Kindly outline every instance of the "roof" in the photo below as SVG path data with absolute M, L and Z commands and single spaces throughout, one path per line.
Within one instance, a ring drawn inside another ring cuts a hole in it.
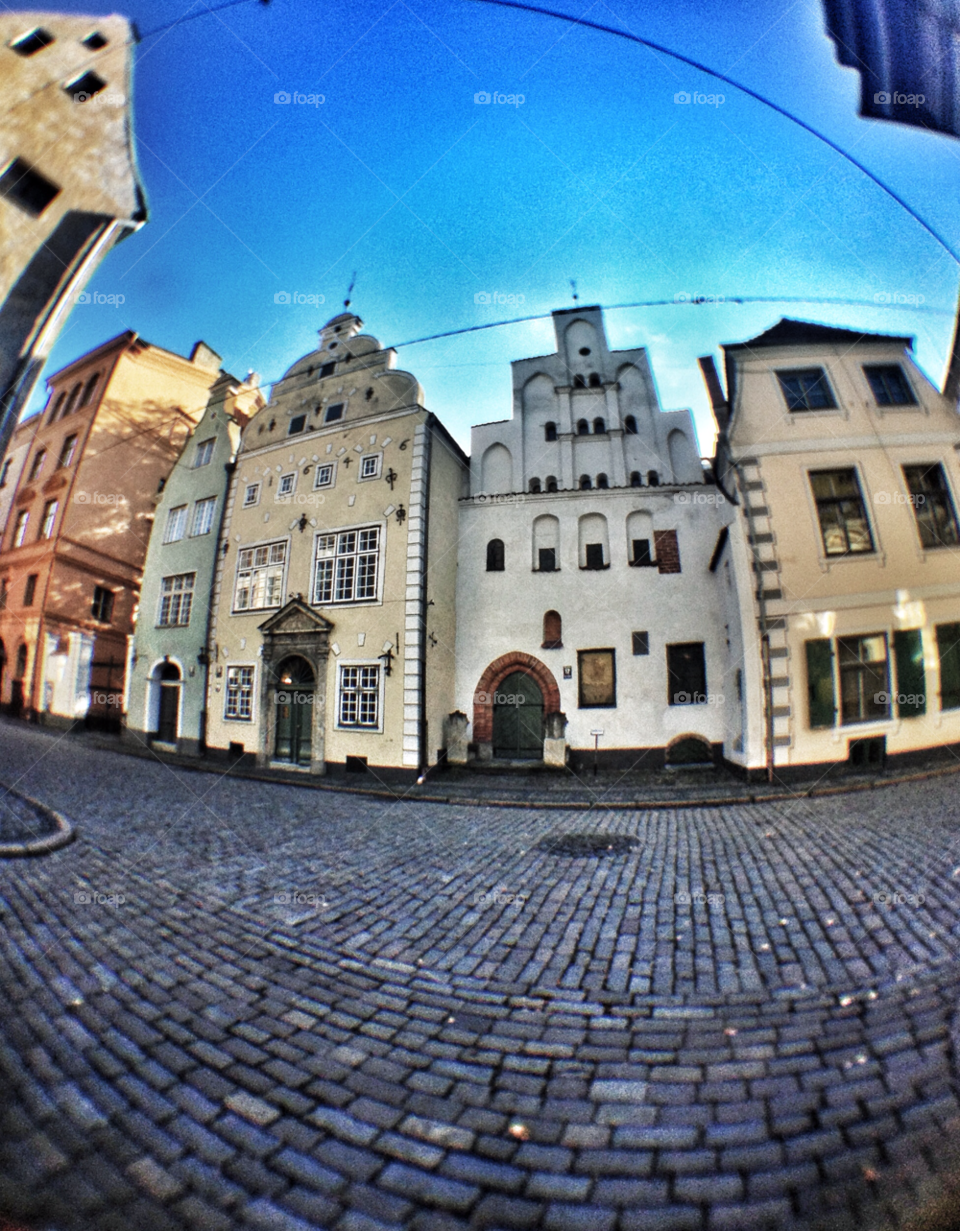
M 726 352 L 747 349 L 796 345 L 811 345 L 837 343 L 848 344 L 899 344 L 909 348 L 913 346 L 913 336 L 888 335 L 842 328 L 788 318 L 781 318 L 774 326 L 746 342 L 722 344 L 722 349 Z

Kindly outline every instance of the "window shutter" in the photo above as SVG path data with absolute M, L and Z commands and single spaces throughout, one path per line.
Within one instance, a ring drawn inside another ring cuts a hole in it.
M 940 667 L 940 682 L 941 710 L 960 708 L 960 622 L 936 626 Z
M 925 679 L 921 629 L 912 630 L 895 630 L 894 635 L 894 649 L 896 666 L 897 691 L 899 696 L 911 698 L 907 701 L 898 701 L 898 713 L 901 718 L 919 716 L 926 712 Z
M 809 708 L 809 724 L 812 729 L 834 726 L 836 711 L 836 704 L 833 675 L 833 654 L 830 639 L 825 639 L 809 640 L 805 643 L 806 653 Z

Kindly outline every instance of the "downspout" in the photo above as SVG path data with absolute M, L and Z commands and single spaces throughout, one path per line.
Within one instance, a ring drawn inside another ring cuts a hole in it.
M 419 673 L 420 709 L 418 738 L 419 746 L 419 760 L 418 779 L 425 776 L 429 768 L 426 688 L 428 598 L 427 594 L 430 487 L 431 451 L 434 416 L 429 412 L 424 425 L 423 493 L 421 503 L 421 512 L 423 541 L 420 595 L 420 662 Z
M 213 602 L 207 601 L 207 608 L 205 635 L 203 649 L 204 684 L 203 701 L 200 713 L 199 743 L 201 755 L 205 755 L 207 748 L 206 742 L 211 659 L 211 646 L 213 611 Z M 218 521 L 209 591 L 211 596 L 221 549 L 221 540 L 227 505 L 232 495 L 233 476 L 238 464 L 235 457 L 223 465 L 228 477 Z

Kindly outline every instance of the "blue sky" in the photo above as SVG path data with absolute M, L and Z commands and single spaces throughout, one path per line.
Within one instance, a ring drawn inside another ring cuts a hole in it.
M 299 0 L 275 0 L 212 13 L 142 42 L 136 50 L 134 128 L 151 221 L 107 256 L 88 289 L 125 297 L 123 303 L 76 306 L 50 357 L 47 375 L 124 328 L 182 354 L 202 337 L 239 377 L 254 368 L 268 382 L 313 347 L 320 324 L 339 310 L 354 269 L 358 276 L 351 306 L 384 344 L 571 305 L 569 279 L 576 278 L 582 303 L 615 304 L 688 295 L 828 296 L 870 300 L 871 307 L 706 304 L 610 311 L 605 319 L 613 347 L 648 346 L 664 408 L 693 407 L 704 453 L 713 431 L 695 356 L 762 331 L 782 314 L 916 337 L 919 363 L 938 384 L 946 362 L 957 296 L 957 264 L 912 218 L 856 169 L 788 120 L 710 77 L 635 44 L 549 19 L 465 0 L 357 0 L 335 7 Z M 554 0 L 565 11 L 658 41 L 746 83 L 822 130 L 887 182 L 955 245 L 960 245 L 960 141 L 858 117 L 859 78 L 836 64 L 818 0 L 593 4 Z M 467 446 L 471 424 L 510 416 L 510 360 L 553 350 L 551 322 L 542 320 L 399 349 L 398 364 L 419 377 L 427 404 Z M 125 9 L 144 33 L 205 6 L 164 0 Z M 921 297 L 925 310 L 872 307 L 877 293 Z M 276 304 L 281 291 L 326 298 L 323 304 Z M 680 92 L 723 95 L 722 103 L 677 104 Z M 480 91 L 523 97 L 523 102 L 477 104 Z M 275 103 L 278 92 L 324 97 L 315 103 Z M 476 303 L 478 291 L 514 297 L 512 303 Z M 62 10 L 91 12 L 91 5 L 57 0 Z

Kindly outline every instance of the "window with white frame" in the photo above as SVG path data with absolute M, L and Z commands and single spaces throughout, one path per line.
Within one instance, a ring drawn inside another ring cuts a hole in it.
M 379 728 L 380 692 L 380 665 L 361 665 L 353 666 L 343 665 L 340 669 L 340 682 L 338 712 L 338 727 L 375 729 Z
M 376 600 L 379 567 L 380 527 L 366 527 L 332 534 L 319 535 L 317 541 L 314 603 L 323 604 Z
M 371 479 L 379 477 L 382 454 L 378 453 L 364 456 L 361 460 L 359 479 Z
M 178 541 L 184 537 L 187 517 L 187 505 L 181 505 L 169 510 L 166 528 L 163 542 L 168 543 Z
M 278 498 L 282 498 L 293 494 L 295 485 L 296 475 L 294 472 L 281 476 L 278 486 Z
M 254 483 L 246 485 L 244 497 L 243 507 L 251 507 L 259 503 L 260 491 L 260 483 Z
M 42 540 L 48 539 L 52 536 L 53 528 L 58 508 L 58 500 L 50 500 L 44 505 L 43 520 L 38 538 Z
M 194 465 L 198 468 L 206 465 L 211 462 L 216 438 L 210 438 L 198 443 Z
M 15 526 L 13 544 L 14 548 L 23 545 L 25 538 L 29 516 L 28 509 L 18 510 Z
M 214 512 L 216 504 L 216 497 L 211 497 L 196 502 L 194 508 L 194 514 L 191 532 L 191 536 L 199 536 L 208 534 L 212 527 Z
M 314 488 L 321 488 L 333 486 L 335 477 L 336 463 L 325 463 L 317 466 L 315 474 Z
M 252 548 L 242 549 L 239 553 L 237 578 L 234 605 L 234 610 L 253 610 L 281 606 L 287 543 L 278 542 Z
M 252 721 L 252 707 L 254 668 L 250 666 L 227 667 L 226 681 L 225 718 L 231 720 Z
M 158 615 L 158 627 L 189 626 L 196 575 L 195 573 L 168 576 L 162 579 L 160 604 Z

